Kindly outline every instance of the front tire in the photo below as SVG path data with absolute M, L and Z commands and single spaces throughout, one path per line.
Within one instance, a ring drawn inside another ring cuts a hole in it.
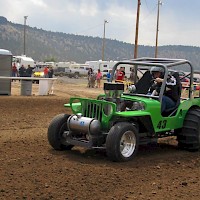
M 136 127 L 130 123 L 126 122 L 120 122 L 116 124 L 110 129 L 110 130 L 106 139 L 106 151 L 109 159 L 113 161 L 120 162 L 128 161 L 133 159 L 133 158 L 136 154 L 138 150 L 139 142 L 139 138 L 138 131 Z
M 64 114 L 60 114 L 56 116 L 55 116 L 50 123 L 47 134 L 49 143 L 55 150 L 70 150 L 73 146 L 74 145 L 67 144 L 64 142 L 65 138 L 63 137 L 63 133 L 66 131 L 68 131 L 67 122 L 68 119 L 70 115 Z
M 200 146 L 200 123 L 199 125 L 200 117 L 200 109 L 196 108 L 192 108 L 194 109 L 190 109 L 186 115 L 183 126 L 182 130 L 177 136 L 178 144 L 179 148 L 184 149 L 191 151 L 195 151 L 199 150 Z

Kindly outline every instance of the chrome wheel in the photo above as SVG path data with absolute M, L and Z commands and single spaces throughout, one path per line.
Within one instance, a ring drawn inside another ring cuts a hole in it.
M 123 161 L 127 161 L 132 160 L 137 153 L 139 145 L 139 136 L 137 127 L 133 124 L 128 122 L 120 122 L 118 123 L 117 123 L 113 126 L 112 127 L 109 132 L 106 139 L 106 151 L 108 156 L 110 160 L 119 162 Z
M 136 146 L 136 138 L 135 134 L 131 131 L 128 131 L 124 133 L 120 141 L 120 151 L 123 156 L 127 158 L 131 156 L 135 150 Z

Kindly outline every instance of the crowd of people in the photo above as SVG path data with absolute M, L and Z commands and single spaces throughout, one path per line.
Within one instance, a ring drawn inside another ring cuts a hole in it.
M 48 66 L 45 67 L 43 73 L 44 71 L 44 78 L 53 78 L 54 70 L 53 72 L 53 67 L 46 67 Z
M 103 77 L 101 72 L 99 68 L 96 74 L 92 68 L 89 68 L 88 73 L 88 87 L 95 88 L 100 88 Z M 125 70 L 125 68 L 123 67 L 118 68 L 120 69 L 116 69 L 116 71 L 114 75 L 114 79 L 112 79 L 116 82 L 122 82 L 126 81 Z M 106 80 L 107 82 L 111 82 L 111 76 L 112 70 L 109 70 L 106 75 Z M 134 82 L 135 72 L 134 74 L 134 69 L 132 69 L 130 75 L 129 81 Z
M 36 69 L 33 66 L 32 68 L 29 64 L 27 68 L 23 67 L 25 66 L 23 65 L 17 67 L 15 63 L 13 63 L 12 68 L 12 77 L 32 77 Z M 53 78 L 54 70 L 53 72 L 53 67 L 49 66 L 51 67 L 45 66 L 43 70 L 44 74 L 44 78 Z
M 31 77 L 33 73 L 33 69 L 29 64 L 27 68 L 24 67 L 24 65 L 21 65 L 18 69 L 15 63 L 13 63 L 12 68 L 12 77 Z

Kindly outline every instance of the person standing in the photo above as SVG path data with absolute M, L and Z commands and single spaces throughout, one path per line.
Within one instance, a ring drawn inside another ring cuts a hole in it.
M 116 78 L 115 82 L 120 82 L 124 81 L 124 76 L 125 78 L 124 72 L 122 68 L 120 68 L 116 73 Z
M 94 73 L 92 68 L 89 68 L 88 73 L 88 85 L 89 89 L 90 87 L 94 88 L 95 84 L 95 81 L 96 77 Z
M 115 80 L 117 80 L 118 72 L 119 74 L 119 69 L 116 69 L 114 75 Z
M 33 69 L 29 64 L 28 67 L 26 70 L 26 77 L 31 77 L 33 72 Z
M 45 66 L 43 73 L 44 71 L 44 78 L 48 78 L 49 76 L 48 77 L 48 72 L 49 70 L 47 66 Z
M 102 73 L 101 72 L 99 68 L 96 76 L 97 84 L 97 88 L 100 88 L 101 86 Z
M 49 66 L 48 75 L 49 78 L 53 78 L 53 73 L 54 73 L 53 69 L 52 65 L 50 68 Z
M 134 83 L 135 76 L 135 72 L 134 68 L 131 69 L 130 78 L 130 82 Z
M 111 77 L 111 71 L 113 70 L 109 70 L 106 75 L 107 82 L 111 82 L 111 79 L 110 81 Z
M 91 77 L 93 72 L 92 68 L 89 68 L 88 71 L 88 87 L 90 87 L 90 77 Z
M 16 77 L 17 75 L 17 68 L 15 62 L 12 67 L 12 77 Z
M 21 65 L 21 67 L 19 69 L 19 76 L 21 77 L 25 77 L 26 75 L 26 70 L 24 66 L 25 65 Z

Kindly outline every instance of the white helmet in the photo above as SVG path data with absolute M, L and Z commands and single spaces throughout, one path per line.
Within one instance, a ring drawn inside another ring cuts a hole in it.
M 164 73 L 164 69 L 161 67 L 160 67 L 154 66 L 156 67 L 152 67 L 150 70 L 151 74 L 154 72 L 159 72 Z
M 135 85 L 130 85 L 128 88 L 128 89 L 130 93 L 134 93 L 136 90 L 136 89 Z

